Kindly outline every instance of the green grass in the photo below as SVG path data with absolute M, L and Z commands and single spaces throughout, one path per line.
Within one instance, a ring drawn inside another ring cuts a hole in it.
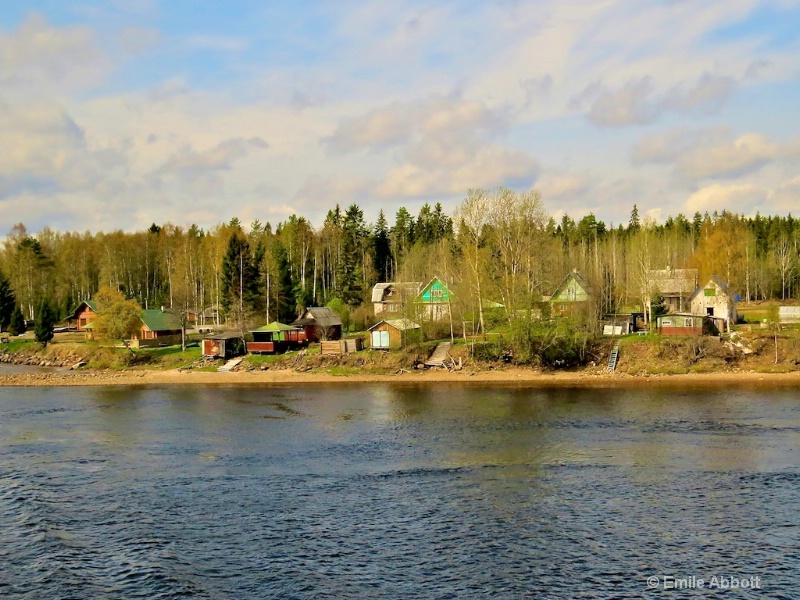
M 0 349 L 10 352 L 19 352 L 26 349 L 36 349 L 41 348 L 41 344 L 32 339 L 9 337 L 9 343 L 0 343 Z

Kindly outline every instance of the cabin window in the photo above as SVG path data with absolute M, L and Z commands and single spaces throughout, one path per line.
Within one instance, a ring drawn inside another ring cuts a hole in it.
M 667 326 L 672 326 L 672 320 L 670 319 L 663 319 L 661 322 L 662 327 Z
M 693 322 L 693 318 L 686 318 L 685 321 L 685 327 L 690 327 L 688 328 L 694 327 Z
M 443 297 L 443 293 L 442 289 L 432 289 L 431 292 L 431 297 L 434 298 L 441 298 Z
M 716 291 L 713 287 L 709 289 L 704 289 L 704 296 L 707 297 L 715 297 L 716 295 Z

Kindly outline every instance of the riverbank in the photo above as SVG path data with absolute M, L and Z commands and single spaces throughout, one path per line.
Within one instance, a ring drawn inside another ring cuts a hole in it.
M 443 370 L 414 371 L 395 374 L 358 374 L 336 375 L 320 372 L 299 372 L 292 370 L 249 371 L 231 372 L 209 372 L 178 370 L 80 371 L 55 370 L 51 372 L 43 372 L 0 374 L 0 386 L 45 387 L 72 386 L 190 385 L 217 386 L 236 385 L 278 386 L 307 385 L 337 385 L 385 383 L 439 385 L 454 384 L 479 385 L 515 385 L 535 387 L 579 387 L 594 388 L 646 386 L 779 386 L 800 387 L 800 372 L 782 373 L 737 372 L 684 374 L 676 375 L 631 375 L 593 371 L 567 372 L 544 372 L 520 367 L 482 371 L 463 370 L 450 372 Z

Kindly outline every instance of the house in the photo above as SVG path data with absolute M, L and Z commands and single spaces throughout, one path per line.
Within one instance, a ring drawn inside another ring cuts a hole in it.
M 661 335 L 674 336 L 685 336 L 718 335 L 720 331 L 724 328 L 724 320 L 717 317 L 687 313 L 672 313 L 674 314 L 661 315 L 656 318 L 657 330 Z
M 575 268 L 565 278 L 550 297 L 550 301 L 552 306 L 553 314 L 567 316 L 573 312 L 577 306 L 585 304 L 590 299 L 593 294 L 593 289 L 584 275 Z
M 689 311 L 689 300 L 698 285 L 698 269 L 674 269 L 669 267 L 662 270 L 648 270 L 648 288 L 651 293 L 662 297 L 669 313 L 676 313 Z
M 226 359 L 245 354 L 245 342 L 240 333 L 232 331 L 228 331 L 206 337 L 202 341 L 202 355 Z
M 342 332 L 342 322 L 339 316 L 334 313 L 329 307 L 308 307 L 292 325 L 304 329 L 308 342 L 318 342 L 321 340 L 337 340 L 341 338 Z
M 703 287 L 698 287 L 689 299 L 692 314 L 714 317 L 724 320 L 724 327 L 727 331 L 731 331 L 731 327 L 737 320 L 737 313 L 734 298 L 726 284 L 716 276 L 712 276 Z
M 160 309 L 143 309 L 140 314 L 140 319 L 142 323 L 139 333 L 131 341 L 131 347 L 137 347 L 180 344 L 182 332 L 182 326 L 179 316 L 172 311 L 162 308 Z
M 305 330 L 302 328 L 284 324 L 277 321 L 270 323 L 250 332 L 253 337 L 253 342 L 247 342 L 247 351 L 250 353 L 257 353 L 268 354 L 280 352 L 303 347 L 307 345 L 308 341 Z
M 370 346 L 374 349 L 381 349 L 400 348 L 405 340 L 409 332 L 420 329 L 420 325 L 408 319 L 396 319 L 394 320 L 383 320 L 369 328 L 370 336 Z
M 418 282 L 390 282 L 386 283 L 378 283 L 373 287 L 372 294 L 373 311 L 376 316 L 382 313 L 400 314 L 403 312 L 407 302 L 414 299 L 419 295 L 422 284 Z
M 74 328 L 80 331 L 84 331 L 88 325 L 92 322 L 97 315 L 97 304 L 92 300 L 86 300 L 81 302 L 68 318 L 69 323 L 75 322 Z
M 419 314 L 421 318 L 431 321 L 438 321 L 450 318 L 450 303 L 454 297 L 452 293 L 440 278 L 434 277 L 422 290 L 417 296 L 415 300 L 416 308 L 415 312 Z

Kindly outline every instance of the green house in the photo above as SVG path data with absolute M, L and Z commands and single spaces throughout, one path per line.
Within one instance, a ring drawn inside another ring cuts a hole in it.
M 433 321 L 448 319 L 450 315 L 450 304 L 454 297 L 452 293 L 442 280 L 435 276 L 422 290 L 417 297 L 416 302 L 421 318 Z
M 574 268 L 573 270 L 556 289 L 550 299 L 553 309 L 553 314 L 567 315 L 571 313 L 577 305 L 587 302 L 593 294 L 593 290 L 585 276 Z

